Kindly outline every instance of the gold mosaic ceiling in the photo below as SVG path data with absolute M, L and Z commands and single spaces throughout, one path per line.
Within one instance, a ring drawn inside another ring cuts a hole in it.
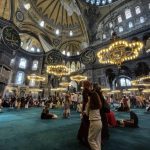
M 6 19 L 10 19 L 11 10 L 10 5 L 10 0 L 0 0 L 0 17 L 2 17 Z
M 30 32 L 30 35 L 35 35 L 37 43 L 37 45 L 42 45 L 43 51 L 47 52 L 54 48 L 59 50 L 63 52 L 64 50 L 68 52 L 69 51 L 71 55 L 76 55 L 78 51 L 80 53 L 81 53 L 85 47 L 89 45 L 89 41 L 87 27 L 87 22 L 83 14 L 83 9 L 84 9 L 88 8 L 79 0 L 0 0 L 0 17 L 2 17 L 9 20 L 11 15 L 12 16 L 14 18 L 11 18 L 18 28 L 23 31 L 23 33 L 27 32 L 26 33 Z M 27 4 L 31 5 L 30 6 L 28 10 L 23 7 Z M 42 28 L 40 25 L 41 20 L 42 21 L 44 22 L 44 26 Z M 56 30 L 59 30 L 60 34 L 58 35 L 56 34 Z M 12 15 L 11 12 L 11 2 L 13 8 Z M 70 31 L 74 34 L 71 36 L 69 35 Z M 28 37 L 32 38 L 32 36 Z M 35 43 L 34 41 L 34 45 L 36 45 Z M 38 43 L 41 42 L 40 44 Z M 85 46 L 82 45 L 87 45 Z

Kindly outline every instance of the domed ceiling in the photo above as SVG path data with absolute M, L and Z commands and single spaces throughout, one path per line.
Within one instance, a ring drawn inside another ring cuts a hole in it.
M 0 0 L 0 16 L 5 19 L 10 19 L 11 11 L 10 3 L 9 0 Z
M 11 19 L 20 30 L 22 42 L 26 43 L 22 48 L 26 50 L 25 46 L 30 48 L 35 47 L 41 51 L 47 52 L 53 49 L 58 49 L 64 54 L 69 55 L 67 56 L 73 55 L 77 55 L 81 53 L 85 48 L 89 46 L 89 40 L 91 37 L 91 32 L 96 28 L 93 26 L 89 26 L 89 24 L 93 25 L 108 12 L 108 7 L 94 7 L 86 3 L 81 0 L 17 0 L 13 1 L 7 0 L 0 0 L 0 16 L 6 19 L 12 18 Z M 91 12 L 91 7 L 96 10 Z M 26 42 L 29 38 L 32 42 Z M 26 34 L 30 34 L 28 38 Z M 31 45 L 26 45 L 29 43 Z M 25 38 L 22 37 L 25 36 Z
M 44 48 L 45 52 L 46 52 L 54 48 L 58 49 L 63 52 L 64 51 L 68 52 L 69 50 L 70 55 L 76 55 L 77 51 L 79 52 L 83 51 L 81 46 L 83 42 L 89 43 L 88 38 L 87 32 L 85 26 L 81 13 L 75 1 L 69 0 L 20 0 L 18 5 L 21 12 L 24 12 L 24 21 L 22 22 L 17 23 L 21 29 L 22 30 L 27 30 L 27 31 L 36 33 L 36 34 L 43 45 L 47 45 L 48 46 Z M 30 9 L 26 10 L 24 7 L 29 4 Z

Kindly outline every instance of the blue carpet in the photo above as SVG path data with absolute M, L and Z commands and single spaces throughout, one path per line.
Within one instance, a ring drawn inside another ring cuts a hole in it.
M 40 118 L 41 108 L 31 108 L 33 109 L 15 111 L 17 110 L 9 110 L 11 111 L 6 110 L 2 113 L 0 113 L 0 150 L 48 150 L 46 149 L 53 150 L 87 150 L 87 148 L 82 145 L 80 145 L 76 139 L 76 135 L 80 124 L 79 114 L 74 111 L 71 112 L 71 119 L 63 119 L 62 114 L 63 110 L 50 110 L 60 117 L 56 120 L 41 120 Z M 139 118 L 139 124 L 140 128 L 135 129 L 129 128 L 110 128 L 110 134 L 111 134 L 110 138 L 104 145 L 103 150 L 150 150 L 149 144 L 150 138 L 150 114 L 145 114 L 143 110 L 136 109 L 132 111 L 134 111 L 138 114 Z M 117 119 L 129 118 L 129 113 L 115 112 Z

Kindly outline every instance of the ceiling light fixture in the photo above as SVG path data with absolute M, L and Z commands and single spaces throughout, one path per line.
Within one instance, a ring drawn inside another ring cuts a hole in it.
M 108 48 L 100 49 L 98 53 L 97 52 L 98 59 L 99 57 L 99 62 L 103 64 L 113 64 L 118 66 L 119 68 L 123 62 L 130 60 L 132 60 L 138 57 L 143 47 L 143 43 L 139 41 L 131 41 L 131 42 L 122 39 L 116 36 L 118 35 L 114 32 L 112 36 L 111 43 Z
M 76 76 L 72 76 L 69 78 L 73 81 L 79 82 L 87 80 L 87 76 L 79 75 L 74 75 Z
M 45 81 L 45 77 L 40 76 L 35 74 L 32 74 L 26 77 L 29 79 L 27 80 L 38 81 L 36 82 Z
M 63 87 L 67 87 L 71 84 L 68 82 L 60 82 L 59 85 Z
M 69 68 L 68 68 L 64 65 L 51 65 L 47 66 L 47 73 L 52 74 L 56 76 L 65 76 L 70 74 Z

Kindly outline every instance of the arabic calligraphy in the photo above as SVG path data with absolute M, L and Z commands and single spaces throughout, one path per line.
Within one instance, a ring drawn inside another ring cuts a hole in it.
M 18 33 L 14 28 L 10 26 L 7 26 L 3 28 L 2 34 L 2 38 L 5 45 L 9 48 L 15 50 L 19 49 L 20 45 L 21 42 L 20 37 Z
M 51 50 L 48 55 L 47 58 L 47 63 L 49 64 L 53 64 L 53 65 L 62 63 L 62 56 L 60 51 L 56 50 Z
M 84 51 L 81 55 L 81 62 L 86 65 L 89 64 L 90 64 L 94 63 L 96 59 L 95 54 L 96 53 L 92 50 L 88 50 Z

